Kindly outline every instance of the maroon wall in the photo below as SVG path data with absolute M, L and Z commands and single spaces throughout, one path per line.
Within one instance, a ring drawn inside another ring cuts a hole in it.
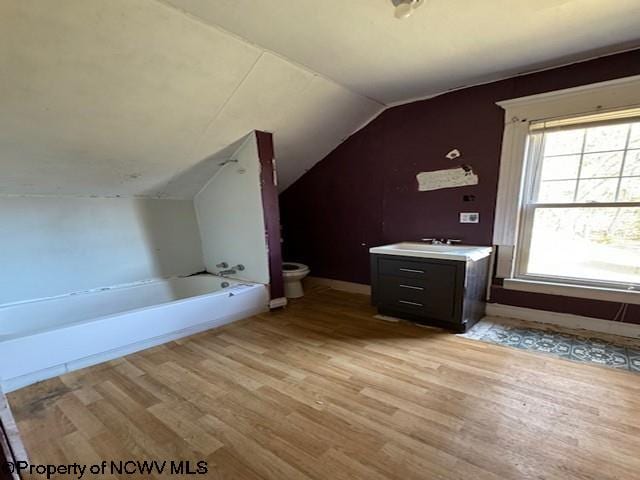
M 496 105 L 497 101 L 640 74 L 640 49 L 624 53 L 550 70 L 447 93 L 432 99 L 411 103 L 389 109 L 348 139 L 280 195 L 285 259 L 308 264 L 315 276 L 369 284 L 368 247 L 404 240 L 415 240 L 425 237 L 446 237 L 462 239 L 467 244 L 491 245 L 504 117 L 503 110 Z M 415 175 L 421 171 L 455 167 L 461 164 L 471 165 L 481 180 L 477 186 L 418 193 Z M 462 211 L 480 211 L 480 224 L 459 224 L 457 215 Z M 500 303 L 519 305 L 522 299 L 503 289 Z M 456 161 L 447 160 L 444 155 L 454 147 L 462 151 L 462 157 Z M 475 195 L 475 202 L 464 202 L 464 195 Z M 551 311 L 555 302 L 552 297 L 545 305 Z
M 274 155 L 273 134 L 256 130 L 256 137 L 261 171 L 260 175 L 261 181 L 261 192 L 263 208 L 269 259 L 270 287 L 270 299 L 284 298 L 284 289 L 282 265 L 281 242 L 279 207 L 279 200 L 274 172 Z

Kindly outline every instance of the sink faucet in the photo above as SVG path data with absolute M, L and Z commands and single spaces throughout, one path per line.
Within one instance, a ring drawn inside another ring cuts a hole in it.
M 429 242 L 433 245 L 449 245 L 449 246 L 457 243 L 461 243 L 461 240 L 457 239 L 447 239 L 443 238 L 439 239 L 435 238 L 422 238 L 421 241 L 428 242 Z
M 425 242 L 429 242 L 433 245 L 441 245 L 445 243 L 445 240 L 443 239 L 431 238 L 422 238 L 421 241 Z

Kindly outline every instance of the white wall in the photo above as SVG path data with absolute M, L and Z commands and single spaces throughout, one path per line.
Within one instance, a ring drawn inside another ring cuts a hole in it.
M 188 274 L 203 270 L 202 253 L 194 209 L 192 201 L 92 198 L 0 197 L 0 304 L 58 295 L 95 288 L 117 285 L 177 274 Z
M 269 284 L 268 253 L 266 242 L 260 180 L 260 168 L 256 137 L 253 131 L 231 158 L 238 159 L 238 163 L 230 163 L 223 167 L 197 195 L 194 200 L 203 247 L 204 261 L 207 271 L 214 273 L 220 271 L 215 265 L 226 261 L 231 266 L 243 264 L 247 269 L 232 276 L 235 278 Z

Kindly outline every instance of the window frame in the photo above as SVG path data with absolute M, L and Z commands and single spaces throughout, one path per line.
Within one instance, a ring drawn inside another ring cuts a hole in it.
M 527 142 L 531 123 L 542 120 L 575 117 L 606 111 L 621 110 L 635 107 L 640 108 L 640 74 L 594 83 L 525 96 L 502 99 L 496 102 L 497 111 L 502 111 L 504 126 L 501 144 L 497 195 L 493 223 L 494 268 L 493 275 L 502 282 L 504 289 L 518 291 L 640 305 L 640 291 L 602 288 L 584 285 L 573 285 L 568 283 L 544 282 L 514 279 L 516 245 L 521 223 L 521 204 L 525 162 L 527 155 Z
M 640 201 L 626 202 L 537 202 L 536 198 L 540 188 L 542 172 L 545 133 L 552 130 L 539 129 L 541 130 L 530 130 L 527 134 L 521 187 L 520 191 L 519 218 L 516 236 L 512 274 L 510 278 L 521 281 L 591 287 L 616 290 L 637 290 L 640 286 L 640 280 L 635 283 L 593 279 L 568 276 L 561 276 L 527 273 L 527 266 L 529 258 L 535 215 L 537 209 L 570 208 L 640 208 Z M 629 143 L 631 132 L 630 127 L 626 140 L 624 150 L 616 150 L 624 152 L 620 173 L 617 177 L 609 177 L 618 179 L 617 192 L 622 181 L 625 163 L 629 151 L 638 150 L 629 148 Z M 595 122 L 591 124 L 576 124 L 577 129 L 581 128 L 585 129 L 623 123 L 637 123 L 633 119 L 629 119 L 624 122 L 613 120 L 606 122 Z M 581 177 L 579 169 L 575 188 L 574 201 L 578 194 Z M 585 136 L 580 154 L 580 168 L 583 163 L 585 154 L 590 153 L 584 151 Z M 568 126 L 562 129 L 568 130 L 572 128 Z

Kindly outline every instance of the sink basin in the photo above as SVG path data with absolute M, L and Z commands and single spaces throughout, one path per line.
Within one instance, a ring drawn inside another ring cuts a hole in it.
M 492 251 L 492 247 L 480 246 L 442 245 L 434 245 L 425 243 L 411 242 L 400 243 L 370 248 L 370 253 L 379 254 L 439 259 L 463 261 L 477 261 L 490 255 Z

